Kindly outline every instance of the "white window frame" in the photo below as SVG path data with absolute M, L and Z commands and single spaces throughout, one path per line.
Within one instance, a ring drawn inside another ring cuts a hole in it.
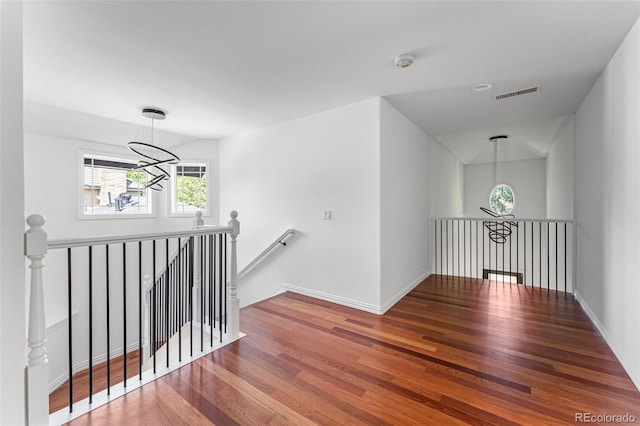
M 110 219 L 133 219 L 150 218 L 155 217 L 155 212 L 153 207 L 154 201 L 153 191 L 147 188 L 146 192 L 147 212 L 143 213 L 118 213 L 118 212 L 99 214 L 85 212 L 84 176 L 84 162 L 87 157 L 96 159 L 137 164 L 137 159 L 131 156 L 115 153 L 79 150 L 78 155 L 78 176 L 77 189 L 78 199 L 79 219 L 99 220 Z
M 181 161 L 176 165 L 172 165 L 170 173 L 171 175 L 167 199 L 168 203 L 167 208 L 167 213 L 169 217 L 194 217 L 195 213 L 191 211 L 185 212 L 177 212 L 177 186 L 176 182 L 178 166 L 201 166 L 205 167 L 207 179 L 206 186 L 206 195 L 207 199 L 206 204 L 206 210 L 202 210 L 203 216 L 207 217 L 211 216 L 211 170 L 209 160 L 186 159 Z

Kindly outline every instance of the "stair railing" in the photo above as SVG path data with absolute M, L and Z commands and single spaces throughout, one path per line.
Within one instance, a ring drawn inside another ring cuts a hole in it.
M 240 280 L 255 266 L 259 263 L 277 247 L 284 247 L 288 244 L 286 242 L 287 238 L 295 233 L 294 229 L 288 229 L 283 233 L 279 237 L 257 256 L 238 273 L 237 279 Z
M 28 352 L 26 359 L 26 383 L 27 421 L 29 425 L 61 424 L 74 418 L 163 375 L 180 366 L 182 361 L 190 361 L 218 347 L 214 345 L 194 351 L 191 337 L 192 353 L 186 359 L 170 360 L 169 337 L 166 333 L 166 365 L 152 371 L 143 371 L 143 345 L 154 345 L 153 333 L 152 308 L 148 319 L 143 313 L 143 305 L 148 302 L 153 307 L 153 296 L 162 298 L 162 306 L 156 302 L 156 307 L 164 306 L 166 314 L 172 299 L 171 287 L 163 287 L 163 295 L 159 294 L 157 286 L 148 299 L 143 289 L 150 284 L 153 288 L 156 267 L 164 262 L 166 268 L 165 277 L 169 275 L 169 241 L 176 240 L 179 248 L 184 238 L 189 241 L 189 254 L 185 267 L 185 275 L 188 280 L 190 325 L 199 320 L 192 315 L 199 314 L 200 328 L 205 328 L 204 317 L 213 324 L 217 317 L 221 334 L 220 339 L 226 344 L 239 338 L 239 302 L 237 296 L 237 264 L 236 243 L 240 228 L 235 210 L 227 226 L 205 226 L 199 223 L 191 230 L 185 231 L 48 241 L 44 228 L 45 220 L 42 215 L 32 215 L 27 218 L 28 229 L 25 234 L 25 254 L 29 261 L 30 277 Z M 57 354 L 47 354 L 47 341 L 43 273 L 43 260 L 50 251 L 62 251 L 61 255 L 65 255 L 67 299 L 68 389 L 68 406 L 49 416 L 49 356 L 61 356 Z M 106 358 L 107 388 L 103 390 L 93 389 L 93 363 Z M 83 399 L 74 392 L 74 373 L 87 367 L 89 378 L 88 397 Z M 217 303 L 224 308 L 214 311 L 205 306 L 213 294 L 213 290 L 205 290 L 216 278 L 220 284 Z M 111 365 L 122 365 L 123 383 L 110 383 Z M 127 373 L 127 359 L 132 357 L 136 351 L 137 366 Z M 150 324 L 151 336 L 147 339 L 144 332 L 145 324 Z M 89 312 L 80 311 L 78 324 L 74 324 L 75 312 L 86 308 Z M 163 319 L 165 326 L 173 319 L 165 315 Z M 150 264 L 153 274 L 144 273 Z M 94 348 L 105 353 L 97 355 L 93 353 Z M 88 339 L 88 346 L 78 346 L 78 342 L 86 344 Z M 196 281 L 200 290 L 194 291 Z M 93 335 L 98 327 L 101 333 Z M 201 310 L 194 309 L 197 302 Z M 102 277 L 97 270 L 104 270 Z M 112 349 L 111 345 L 122 347 Z M 178 358 L 183 353 L 180 348 Z

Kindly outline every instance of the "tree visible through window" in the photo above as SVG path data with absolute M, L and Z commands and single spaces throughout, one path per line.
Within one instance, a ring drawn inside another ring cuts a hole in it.
M 511 213 L 514 207 L 515 202 L 514 191 L 508 184 L 497 184 L 491 191 L 489 199 L 489 206 L 492 211 L 499 215 L 505 215 Z
M 146 177 L 143 171 L 134 170 L 136 163 L 128 160 L 87 154 L 83 156 L 82 173 L 82 197 L 83 201 L 82 212 L 83 216 L 142 214 L 151 214 L 150 193 L 145 189 Z
M 172 213 L 184 213 L 199 211 L 208 212 L 207 193 L 207 187 L 206 164 L 180 164 L 175 167 L 174 188 L 173 194 Z

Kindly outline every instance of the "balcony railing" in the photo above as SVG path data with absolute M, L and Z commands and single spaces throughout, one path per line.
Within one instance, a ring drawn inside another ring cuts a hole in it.
M 498 218 L 434 218 L 432 222 L 432 269 L 436 274 L 481 279 L 516 282 L 524 285 L 569 293 L 573 291 L 573 222 L 566 220 L 553 220 Z

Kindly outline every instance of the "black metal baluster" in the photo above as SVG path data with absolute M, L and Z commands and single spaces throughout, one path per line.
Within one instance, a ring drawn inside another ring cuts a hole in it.
M 565 299 L 567 296 L 567 291 L 566 293 L 567 285 L 567 267 L 568 269 L 567 260 L 567 224 L 565 221 L 564 226 L 564 283 Z M 575 281 L 575 277 L 573 277 L 574 283 Z M 575 252 L 573 255 L 575 256 Z
M 509 268 L 510 276 L 513 276 L 512 265 L 512 242 L 513 238 L 512 233 L 510 233 L 509 238 Z M 513 224 L 510 224 L 512 231 L 513 229 Z M 517 278 L 516 280 L 517 283 Z M 517 277 L 517 273 L 516 276 Z
M 152 333 L 150 345 L 153 349 L 152 348 L 153 360 L 153 373 L 156 374 L 156 359 L 157 329 L 157 297 L 156 266 L 156 240 L 153 240 L 152 247 L 152 278 L 153 282 L 152 289 L 152 315 L 150 315 L 151 328 Z
M 434 258 L 433 263 L 433 267 L 436 271 L 436 275 L 438 272 L 438 222 L 435 218 L 433 221 L 433 254 Z
M 227 308 L 226 304 L 227 298 L 227 286 L 226 284 L 228 279 L 227 270 L 227 235 L 225 232 L 224 236 L 223 249 L 224 259 L 223 264 L 224 272 L 223 276 L 224 278 L 222 284 L 224 291 L 224 304 L 223 302 L 224 310 L 224 333 L 227 334 L 227 325 L 228 321 L 227 314 Z M 221 340 L 222 342 L 222 337 Z
M 542 286 L 542 278 L 543 280 L 542 273 L 542 269 L 541 271 L 542 265 L 542 256 L 541 252 L 542 240 L 541 242 L 542 234 L 542 222 L 539 222 L 539 288 L 543 287 Z
M 488 241 L 488 245 L 487 249 L 488 253 L 488 260 L 489 268 L 487 269 L 491 270 L 492 269 L 491 258 L 491 240 L 489 237 Z M 487 277 L 489 280 L 490 283 L 490 277 L 489 273 L 487 273 Z M 483 275 L 484 277 L 484 274 Z
M 535 255 L 534 250 L 534 223 L 532 220 L 531 225 L 531 257 L 532 255 L 531 264 L 531 286 L 534 287 L 534 277 L 535 279 L 534 270 L 534 259 Z
M 111 370 L 110 349 L 110 285 L 109 262 L 109 244 L 105 245 L 106 259 L 106 331 L 107 363 L 107 395 L 110 395 L 110 386 L 111 380 L 110 374 Z
M 177 260 L 178 254 L 176 254 L 171 263 L 171 275 L 172 295 L 172 299 L 171 303 L 172 309 L 172 335 L 176 333 L 180 326 L 178 312 L 177 302 L 179 297 L 178 296 L 179 289 L 177 285 Z
M 189 240 L 188 264 L 189 272 L 188 271 L 189 279 L 189 309 L 190 331 L 190 355 L 193 356 L 193 320 L 194 322 L 193 313 L 193 292 L 194 270 L 194 258 L 193 254 L 194 248 L 194 237 L 192 236 Z
M 498 267 L 498 242 L 497 244 L 494 240 L 494 244 L 496 248 L 496 265 L 495 270 L 497 271 L 501 270 Z M 496 284 L 498 281 L 498 276 L 496 273 Z M 489 240 L 489 244 L 491 244 L 491 240 Z
M 215 318 L 213 312 L 213 291 L 214 293 L 213 278 L 214 270 L 213 245 L 214 233 L 207 236 L 209 244 L 208 253 L 208 265 L 207 263 L 209 288 L 208 295 L 209 295 L 208 300 L 209 324 L 210 342 L 210 346 L 213 347 L 213 334 L 215 323 Z
M 142 241 L 138 241 L 138 269 L 139 275 L 138 279 L 139 289 L 139 316 L 138 320 L 139 330 L 138 360 L 139 374 L 139 380 L 142 380 L 143 349 L 143 301 L 143 284 L 142 261 Z
M 506 238 L 505 241 L 501 244 L 502 248 L 502 260 L 503 262 L 500 271 L 504 272 L 506 268 L 505 256 L 505 252 Z M 502 279 L 502 280 L 504 284 L 504 275 Z M 502 224 L 504 227 L 504 222 Z M 504 233 L 504 228 L 503 231 Z
M 523 280 L 525 286 L 527 281 L 526 276 L 526 269 L 527 265 L 526 250 L 527 246 L 526 237 L 527 233 L 526 222 L 523 222 L 524 235 L 523 238 L 523 265 L 524 263 Z
M 72 281 L 72 263 L 71 248 L 67 248 L 67 263 L 68 285 L 68 351 L 69 391 L 69 413 L 73 412 L 73 381 L 72 377 L 73 375 L 72 352 Z
M 519 227 L 520 226 L 516 227 L 516 272 L 519 273 Z M 520 224 L 516 222 L 518 225 Z M 524 283 L 524 278 L 523 281 Z
M 89 246 L 89 278 L 88 282 L 89 286 L 89 345 L 89 360 L 88 358 L 89 366 L 88 370 L 89 384 L 89 403 L 91 404 L 93 400 L 93 331 L 93 302 L 92 304 L 93 296 L 93 277 L 92 279 L 93 271 L 93 261 L 92 246 Z
M 457 275 L 455 276 L 460 276 L 460 221 L 456 219 L 457 227 Z
M 556 295 L 556 299 L 558 296 L 559 289 L 558 280 L 558 224 L 559 223 L 555 222 L 555 275 Z
M 215 297 L 217 292 L 217 300 L 219 305 L 222 296 L 222 292 L 221 285 L 222 279 L 221 275 L 222 273 L 221 254 L 220 246 L 221 236 L 222 235 L 218 234 L 214 243 L 215 257 L 215 261 L 217 265 L 217 270 L 216 279 L 217 283 L 216 288 L 214 291 L 214 318 L 216 317 L 215 313 L 216 309 L 216 301 Z M 222 314 L 221 309 L 218 309 L 218 319 L 219 335 L 222 336 Z
M 122 243 L 123 265 L 123 387 L 126 388 L 127 384 L 127 322 L 127 317 L 126 313 L 127 311 L 126 294 L 127 290 L 126 285 L 126 243 Z
M 548 291 L 547 296 L 549 295 L 550 285 L 550 239 L 549 241 L 550 236 L 549 229 L 550 225 L 550 221 L 546 223 L 547 233 L 547 289 Z
M 482 251 L 482 252 L 483 267 L 482 278 L 484 282 L 484 271 L 485 253 L 485 232 L 484 225 L 483 223 L 482 228 Z
M 170 317 L 169 310 L 169 297 L 170 293 L 169 289 L 170 285 L 169 280 L 169 241 L 168 237 L 165 241 L 165 303 L 165 313 L 166 351 L 166 367 L 169 368 L 169 363 L 170 353 L 169 342 L 171 335 L 169 329 L 170 322 L 169 321 Z
M 448 234 L 449 226 L 449 222 L 447 219 L 445 222 L 446 240 L 445 238 L 446 246 L 446 252 L 445 250 L 446 256 L 446 272 L 447 278 L 449 275 L 449 261 L 448 263 L 449 258 L 448 253 L 449 255 L 449 232 Z
M 201 234 L 200 239 L 200 254 L 199 252 L 200 260 L 200 320 L 201 324 L 200 331 L 200 340 L 201 346 L 200 351 L 202 352 L 204 349 L 204 294 L 204 277 L 203 273 L 204 259 L 204 249 L 203 238 Z
M 478 227 L 479 223 L 476 219 L 475 223 L 476 231 L 476 272 L 477 270 L 476 278 L 480 278 L 480 269 L 479 258 L 478 253 L 479 255 L 478 244 L 478 238 L 479 232 Z
M 179 320 L 178 325 L 178 359 L 180 364 L 182 360 L 181 356 L 182 352 L 182 335 L 183 315 L 182 284 L 181 286 L 182 280 L 181 262 L 182 258 L 182 241 L 180 237 L 178 239 L 177 266 L 177 277 L 176 286 L 178 289 L 178 316 Z
M 466 279 L 466 221 L 463 221 L 463 275 Z

